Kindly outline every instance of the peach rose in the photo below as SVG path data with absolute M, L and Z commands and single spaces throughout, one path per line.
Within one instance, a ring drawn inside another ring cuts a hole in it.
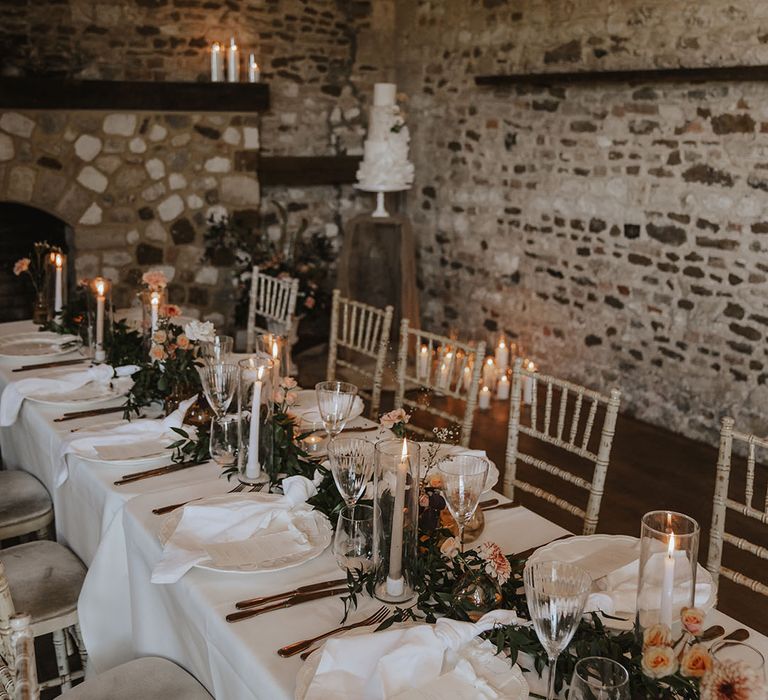
M 149 354 L 151 359 L 157 361 L 163 361 L 166 357 L 166 353 L 163 347 L 159 345 L 153 345 L 151 349 Z
M 651 678 L 659 679 L 672 674 L 677 670 L 678 662 L 674 651 L 671 647 L 665 646 L 650 646 L 643 650 L 642 661 L 642 668 L 645 675 Z
M 181 315 L 182 311 L 181 307 L 175 304 L 167 304 L 164 308 L 164 315 L 169 318 L 177 317 Z
M 683 676 L 699 678 L 703 677 L 713 667 L 713 660 L 707 648 L 700 644 L 694 644 L 683 655 L 680 662 L 680 670 Z
M 429 477 L 428 484 L 431 487 L 436 488 L 440 488 L 442 485 L 442 479 L 439 474 L 434 474 Z
M 287 406 L 292 406 L 296 404 L 298 400 L 298 394 L 292 391 L 288 391 L 285 396 L 285 402 Z
M 398 423 L 408 423 L 410 419 L 410 415 L 406 413 L 404 409 L 400 408 L 389 412 L 381 416 L 380 421 L 381 426 L 390 430 Z
M 30 258 L 22 258 L 15 263 L 13 270 L 14 275 L 18 276 L 25 272 L 29 271 L 30 262 Z
M 144 273 L 141 280 L 151 289 L 157 290 L 165 288 L 167 285 L 167 278 L 163 271 L 159 270 L 151 270 Z
M 702 610 L 694 607 L 688 608 L 685 607 L 681 609 L 681 620 L 683 628 L 690 633 L 696 636 L 702 633 L 705 616 L 705 612 Z
M 273 400 L 275 403 L 282 404 L 286 398 L 286 394 L 285 390 L 281 388 L 276 388 L 273 393 Z
M 153 341 L 158 344 L 164 344 L 167 339 L 167 334 L 165 330 L 159 330 L 154 333 L 153 337 Z
M 643 634 L 643 648 L 672 646 L 672 635 L 670 627 L 664 624 L 658 623 L 647 628 Z
M 459 553 L 460 549 L 460 544 L 456 537 L 447 537 L 443 542 L 440 548 L 441 554 L 446 557 L 452 559 Z
M 190 347 L 190 341 L 188 337 L 182 333 L 177 337 L 176 341 L 177 345 L 180 349 L 185 350 Z
M 282 377 L 280 381 L 281 387 L 287 390 L 295 389 L 297 386 L 297 382 L 295 378 L 291 377 Z

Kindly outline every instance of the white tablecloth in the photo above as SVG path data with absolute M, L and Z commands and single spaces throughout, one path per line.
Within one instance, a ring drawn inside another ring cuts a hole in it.
M 112 483 L 127 470 L 70 458 L 70 478 L 58 489 L 54 489 L 53 468 L 63 436 L 73 429 L 118 419 L 120 414 L 54 424 L 53 419 L 63 411 L 26 401 L 15 425 L 0 432 L 3 459 L 8 467 L 25 469 L 39 478 L 53 495 L 58 538 L 69 545 L 90 568 L 79 602 L 80 623 L 91 658 L 89 673 L 100 672 L 136 656 L 155 654 L 171 659 L 191 672 L 220 700 L 293 698 L 295 674 L 302 663 L 299 658 L 281 659 L 275 652 L 282 645 L 325 631 L 339 623 L 343 607 L 338 599 L 326 599 L 232 624 L 223 619 L 235 601 L 334 577 L 341 574 L 329 552 L 298 568 L 270 574 L 224 574 L 194 569 L 173 585 L 150 584 L 150 574 L 162 551 L 156 535 L 164 516 L 152 515 L 151 508 L 228 490 L 232 485 L 219 478 L 216 466 L 209 464 L 119 487 Z M 489 512 L 483 538 L 497 541 L 507 552 L 520 551 L 563 535 L 565 530 L 524 509 Z M 10 368 L 24 363 L 0 360 L 0 390 L 10 379 L 35 375 L 35 371 L 13 375 Z M 708 624 L 721 624 L 729 631 L 741 625 L 716 611 L 708 617 Z M 0 335 L 33 330 L 29 321 L 0 325 Z M 379 603 L 366 599 L 352 619 L 368 615 Z M 753 632 L 750 641 L 768 654 L 768 638 Z M 369 424 L 360 417 L 352 425 Z

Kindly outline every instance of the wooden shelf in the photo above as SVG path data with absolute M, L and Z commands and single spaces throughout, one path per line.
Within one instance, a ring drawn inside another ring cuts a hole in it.
M 167 112 L 229 112 L 248 113 L 268 110 L 270 103 L 269 85 L 262 83 L 166 82 L 82 80 L 35 77 L 31 78 L 0 78 L 0 108 L 25 109 L 98 110 L 113 110 Z
M 693 83 L 726 81 L 730 82 L 747 81 L 768 81 L 768 66 L 745 65 L 744 66 L 683 68 L 661 68 L 657 69 L 590 71 L 531 73 L 496 75 L 483 75 L 474 77 L 476 85 L 496 87 L 511 86 L 518 84 L 549 85 L 557 83 L 574 84 L 616 82 L 638 83 L 643 82 L 689 82 Z
M 339 155 L 337 156 L 259 156 L 257 169 L 259 181 L 262 186 L 314 186 L 352 184 L 356 181 L 356 173 L 363 156 L 355 156 Z

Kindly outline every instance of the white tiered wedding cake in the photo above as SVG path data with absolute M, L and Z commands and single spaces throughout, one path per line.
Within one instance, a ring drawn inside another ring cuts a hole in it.
M 374 87 L 374 99 L 370 114 L 368 136 L 364 145 L 364 158 L 357 172 L 358 188 L 375 192 L 390 192 L 408 189 L 412 185 L 414 177 L 414 165 L 408 160 L 409 132 L 400 109 L 396 102 L 396 85 L 389 83 L 376 83 Z

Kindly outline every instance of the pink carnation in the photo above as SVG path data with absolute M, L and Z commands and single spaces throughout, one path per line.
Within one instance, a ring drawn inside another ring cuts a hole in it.
M 498 580 L 499 584 L 504 585 L 508 580 L 511 574 L 511 565 L 501 549 L 495 542 L 485 542 L 478 548 L 477 553 L 480 558 L 485 561 L 485 570 L 488 575 Z

